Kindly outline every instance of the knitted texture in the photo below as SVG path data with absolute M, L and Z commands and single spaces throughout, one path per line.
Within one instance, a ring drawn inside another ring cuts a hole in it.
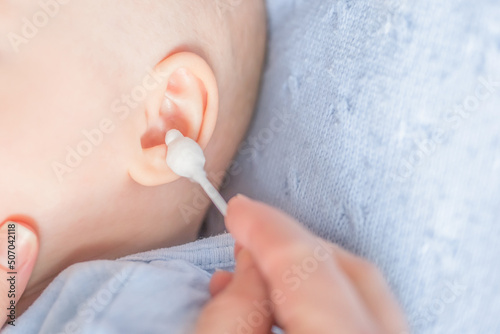
M 302 222 L 314 232 L 372 261 L 382 269 L 405 309 L 414 333 L 500 333 L 500 319 L 491 315 L 500 314 L 500 223 L 500 7 L 497 1 L 478 0 L 462 1 L 452 0 L 378 1 L 270 0 L 271 23 L 268 64 L 258 111 L 246 141 L 242 147 L 223 193 L 227 200 L 239 192 L 281 208 Z M 220 232 L 222 225 L 216 211 L 209 214 L 209 234 Z

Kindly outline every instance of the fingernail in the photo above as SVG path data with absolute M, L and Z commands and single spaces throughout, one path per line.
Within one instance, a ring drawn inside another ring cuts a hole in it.
M 232 198 L 229 202 L 230 204 L 233 201 L 237 201 L 241 200 L 246 201 L 250 200 L 249 198 L 241 194 L 238 194 Z
M 253 201 L 250 198 L 242 194 L 237 194 L 236 197 L 237 199 L 247 201 Z
M 228 203 L 228 209 L 226 217 L 227 218 L 233 210 L 232 209 L 234 203 L 240 201 L 251 201 L 249 198 L 241 194 L 237 194 L 237 195 L 230 199 L 230 200 Z
M 7 269 L 7 271 L 15 272 L 20 271 L 29 263 L 32 263 L 38 247 L 37 235 L 29 228 L 21 224 L 13 222 L 5 222 L 0 228 L 0 265 Z

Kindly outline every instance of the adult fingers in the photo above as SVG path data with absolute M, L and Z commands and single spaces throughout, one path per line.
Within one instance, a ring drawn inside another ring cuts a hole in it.
M 386 333 L 404 333 L 408 331 L 408 327 L 406 319 L 399 305 L 385 279 L 381 271 L 371 263 L 357 256 L 336 245 L 331 245 L 335 250 L 334 254 L 339 264 L 357 290 L 370 312 Z
M 220 291 L 224 290 L 233 278 L 234 274 L 226 271 L 218 271 L 214 273 L 211 279 L 209 289 L 212 296 L 217 295 Z M 242 249 L 242 246 L 235 242 L 234 253 L 234 258 L 236 259 Z
M 209 288 L 210 294 L 214 297 L 217 295 L 226 288 L 233 279 L 234 275 L 233 273 L 225 271 L 218 271 L 213 274 L 213 275 L 210 282 Z
M 270 290 L 281 292 L 287 300 L 277 307 L 276 313 L 279 324 L 287 329 L 296 329 L 300 328 L 312 330 L 316 333 L 331 332 L 333 327 L 337 332 L 359 332 L 365 330 L 373 330 L 376 326 L 354 288 L 337 263 L 327 243 L 315 237 L 292 218 L 281 212 L 264 204 L 252 201 L 242 196 L 238 196 L 229 203 L 226 226 L 238 243 L 250 251 Z

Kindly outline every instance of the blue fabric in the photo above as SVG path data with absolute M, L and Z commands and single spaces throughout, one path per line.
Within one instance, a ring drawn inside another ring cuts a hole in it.
M 211 274 L 217 269 L 230 270 L 234 269 L 234 242 L 228 234 L 169 249 L 163 249 L 135 255 L 115 261 L 96 261 L 72 266 L 59 275 L 43 293 L 41 297 L 16 321 L 16 327 L 7 326 L 3 333 L 81 334 L 137 333 L 191 333 L 201 309 L 209 297 L 208 286 Z
M 268 5 L 270 14 L 270 51 L 258 112 L 224 190 L 225 198 L 241 192 L 279 207 L 296 217 L 314 232 L 374 262 L 382 269 L 406 311 L 414 333 L 500 333 L 500 290 L 500 248 L 500 91 L 500 7 L 496 0 L 333 1 L 315 0 L 271 0 Z M 56 333 L 78 316 L 76 311 L 92 296 L 96 296 L 120 271 L 126 271 L 127 281 L 104 310 L 82 326 L 85 333 L 122 332 L 175 333 L 189 328 L 207 297 L 206 287 L 212 268 L 221 265 L 232 266 L 230 238 L 225 236 L 170 250 L 161 250 L 119 261 L 101 261 L 74 266 L 62 274 L 18 321 L 19 327 L 7 333 L 34 333 L 41 324 L 43 333 Z M 220 233 L 224 227 L 213 210 L 208 217 L 208 235 Z
M 331 1 L 270 0 L 271 36 L 268 64 L 258 111 L 252 127 L 229 176 L 229 183 L 223 194 L 226 199 L 240 192 L 278 207 L 301 221 L 314 232 L 374 262 L 382 269 L 406 311 L 414 333 L 500 333 L 500 308 L 500 126 L 500 5 L 497 0 Z M 222 224 L 217 215 L 210 212 L 212 234 L 221 230 Z

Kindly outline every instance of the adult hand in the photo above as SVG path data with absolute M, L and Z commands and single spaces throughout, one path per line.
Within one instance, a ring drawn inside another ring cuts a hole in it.
M 25 290 L 33 270 L 38 254 L 38 240 L 36 234 L 32 229 L 21 223 L 6 221 L 0 227 L 0 304 L 1 320 L 0 328 L 6 321 L 12 325 L 16 325 L 16 304 Z
M 293 219 L 281 212 L 266 205 L 252 201 L 242 196 L 238 196 L 230 202 L 226 219 L 227 228 L 239 244 L 236 251 L 237 263 L 235 273 L 218 272 L 212 277 L 210 289 L 213 297 L 202 313 L 197 329 L 198 334 L 250 333 L 257 334 L 268 334 L 273 324 L 280 325 L 287 334 L 356 333 L 381 333 L 402 334 L 408 331 L 405 318 L 380 271 L 371 264 L 336 246 L 314 236 Z

